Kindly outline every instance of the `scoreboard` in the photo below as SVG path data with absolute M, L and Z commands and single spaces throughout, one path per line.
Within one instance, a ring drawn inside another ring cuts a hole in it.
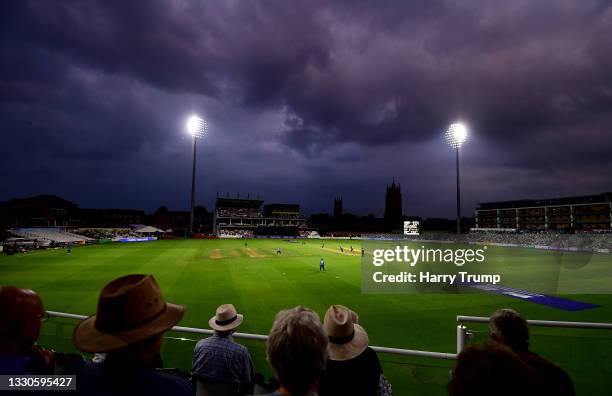
M 419 221 L 404 221 L 404 235 L 418 235 L 420 234 L 419 229 L 419 225 L 420 227 Z

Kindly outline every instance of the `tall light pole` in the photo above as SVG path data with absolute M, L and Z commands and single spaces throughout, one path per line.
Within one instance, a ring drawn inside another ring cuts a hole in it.
M 450 125 L 445 134 L 448 144 L 455 149 L 456 153 L 456 193 L 457 215 L 456 233 L 461 234 L 461 214 L 460 191 L 459 155 L 460 146 L 467 140 L 467 129 L 463 123 L 454 123 Z
M 205 120 L 196 115 L 192 115 L 187 122 L 187 130 L 192 136 L 193 155 L 192 172 L 191 204 L 189 236 L 192 237 L 193 235 L 194 215 L 195 201 L 196 167 L 196 143 L 197 139 L 202 138 L 207 134 L 207 124 Z

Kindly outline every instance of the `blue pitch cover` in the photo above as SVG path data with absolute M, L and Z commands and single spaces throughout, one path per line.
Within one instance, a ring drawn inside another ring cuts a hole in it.
M 595 308 L 599 307 L 599 305 L 566 299 L 558 297 L 540 294 L 518 289 L 496 285 L 488 284 L 471 284 L 468 286 L 484 291 L 519 299 L 526 301 L 568 311 L 577 311 Z

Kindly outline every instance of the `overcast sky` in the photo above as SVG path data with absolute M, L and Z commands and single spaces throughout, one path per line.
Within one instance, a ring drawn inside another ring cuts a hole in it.
M 401 183 L 405 214 L 438 217 L 454 217 L 455 159 L 442 134 L 449 123 L 460 119 L 470 126 L 470 138 L 462 150 L 463 213 L 471 214 L 478 202 L 527 198 L 541 198 L 612 191 L 612 2 L 587 0 L 439 1 L 179 1 L 2 1 L 0 13 L 0 200 L 43 193 L 54 193 L 85 207 L 139 208 L 150 212 L 163 205 L 176 210 L 188 210 L 191 172 L 191 140 L 185 130 L 186 118 L 196 112 L 208 121 L 210 134 L 198 143 L 198 202 L 211 209 L 216 192 L 246 195 L 259 193 L 266 202 L 298 202 L 305 213 L 331 212 L 335 195 L 343 197 L 346 212 L 383 214 L 385 186 L 394 179 Z

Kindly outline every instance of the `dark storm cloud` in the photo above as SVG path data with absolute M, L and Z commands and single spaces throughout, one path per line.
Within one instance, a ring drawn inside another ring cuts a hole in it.
M 188 184 L 189 140 L 181 134 L 185 115 L 194 110 L 204 113 L 212 129 L 200 151 L 203 185 L 200 196 L 210 207 L 214 191 L 261 192 L 267 200 L 292 200 L 302 203 L 307 211 L 328 210 L 332 196 L 343 195 L 350 210 L 380 213 L 385 184 L 394 177 L 403 183 L 406 212 L 427 215 L 452 215 L 452 155 L 440 137 L 448 122 L 461 118 L 470 124 L 473 137 L 464 148 L 464 194 L 469 213 L 477 201 L 612 191 L 612 130 L 612 6 L 606 1 L 489 2 L 485 1 L 372 2 L 198 1 L 151 2 L 67 1 L 60 2 L 16 1 L 0 5 L 0 118 L 2 125 L 1 173 L 5 181 L 0 198 L 52 191 L 87 205 L 143 206 L 150 210 L 162 204 L 185 208 Z M 139 193 L 117 193 L 132 189 Z

